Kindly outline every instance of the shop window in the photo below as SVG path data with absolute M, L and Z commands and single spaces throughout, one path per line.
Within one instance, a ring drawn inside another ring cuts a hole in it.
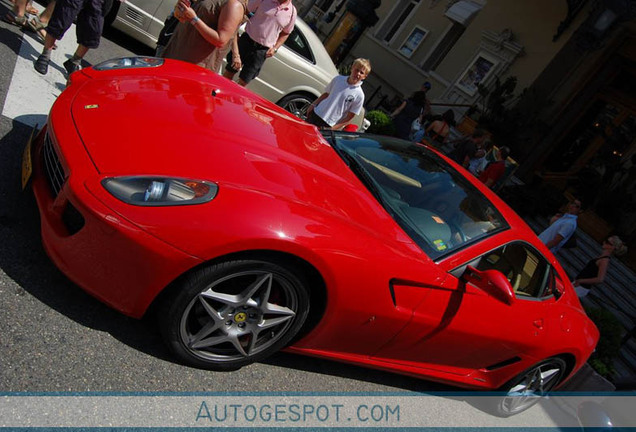
M 418 26 L 416 26 L 411 32 L 399 49 L 399 52 L 406 57 L 409 58 L 412 56 L 417 49 L 428 33 L 428 31 Z

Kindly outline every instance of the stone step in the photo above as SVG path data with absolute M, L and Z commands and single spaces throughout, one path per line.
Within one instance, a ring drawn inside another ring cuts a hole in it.
M 636 376 L 636 368 L 633 366 L 636 365 L 636 342 L 633 338 L 621 347 L 619 356 L 614 363 L 614 366 L 617 372 L 615 379 L 616 382 L 622 382 L 631 380 L 633 381 Z
M 615 360 L 613 364 L 615 372 L 612 376 L 612 382 L 621 382 L 626 381 L 633 378 L 634 374 L 634 370 L 632 366 L 633 363 L 626 361 L 619 357 Z
M 595 287 L 591 292 L 621 311 L 624 316 L 625 325 L 636 320 L 636 275 L 627 267 L 617 259 L 612 259 L 609 264 L 608 271 L 604 282 Z M 568 275 L 572 278 L 585 266 L 587 262 L 601 254 L 601 246 L 585 233 L 577 229 L 577 247 L 570 249 L 562 249 L 557 253 L 557 257 L 561 263 Z M 547 219 L 534 217 L 525 219 L 535 232 L 541 232 L 548 224 Z
M 636 274 L 630 269 L 617 259 L 613 258 L 610 262 L 604 282 L 594 287 L 588 296 L 582 299 L 582 304 L 587 307 L 603 308 L 611 312 L 618 320 L 626 332 L 632 329 L 636 324 Z M 569 249 L 561 249 L 556 255 L 567 274 L 573 279 L 589 260 L 599 256 L 602 250 L 601 245 L 580 229 L 577 229 L 577 247 Z M 615 382 L 627 382 L 634 379 L 636 375 L 636 341 L 632 337 L 621 348 L 619 357 L 615 361 L 614 366 L 616 370 L 614 378 Z M 526 222 L 537 234 L 543 231 L 549 224 L 549 220 L 544 217 L 525 217 Z
M 636 341 L 633 337 L 628 341 L 622 345 L 620 354 L 621 358 L 625 359 L 630 364 L 636 364 Z

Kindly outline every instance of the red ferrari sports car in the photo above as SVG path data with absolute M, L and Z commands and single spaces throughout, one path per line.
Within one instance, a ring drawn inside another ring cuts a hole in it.
M 112 60 L 75 73 L 52 109 L 47 124 L 25 150 L 22 180 L 31 182 L 41 215 L 43 246 L 58 267 L 86 291 L 126 315 L 139 318 L 152 309 L 167 345 L 180 361 L 203 368 L 230 370 L 261 360 L 281 349 L 395 372 L 469 388 L 502 390 L 518 396 L 547 392 L 576 372 L 590 356 L 600 335 L 585 314 L 563 269 L 537 237 L 505 203 L 461 168 L 434 149 L 389 137 L 328 131 L 323 132 L 234 83 L 194 65 L 162 59 L 137 57 Z M 532 400 L 503 398 L 499 409 L 504 416 L 527 408 Z

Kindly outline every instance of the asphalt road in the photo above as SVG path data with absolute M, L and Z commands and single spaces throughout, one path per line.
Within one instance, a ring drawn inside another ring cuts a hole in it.
M 16 27 L 0 21 L 0 102 L 2 109 L 0 120 L 0 394 L 32 392 L 351 392 L 426 392 L 456 392 L 460 389 L 402 376 L 316 359 L 280 353 L 263 362 L 225 373 L 200 370 L 177 363 L 164 346 L 152 319 L 134 320 L 117 313 L 86 294 L 58 271 L 48 258 L 40 242 L 39 220 L 31 193 L 20 191 L 21 155 L 33 123 L 43 123 L 47 109 L 45 99 L 63 88 L 61 61 L 71 55 L 74 38 L 72 31 L 66 35 L 71 40 L 56 50 L 56 61 L 46 78 L 31 73 L 29 68 L 41 48 L 33 38 Z M 89 52 L 85 60 L 92 64 L 117 56 L 135 54 L 151 54 L 151 50 L 113 30 L 106 30 L 100 49 Z M 463 397 L 450 395 L 431 398 L 429 409 L 471 425 L 475 418 L 487 415 Z M 549 425 L 551 416 L 548 410 L 537 407 L 515 418 L 514 424 Z M 0 4 L 2 17 L 9 9 L 9 3 L 4 0 Z M 502 419 L 498 426 L 513 425 Z

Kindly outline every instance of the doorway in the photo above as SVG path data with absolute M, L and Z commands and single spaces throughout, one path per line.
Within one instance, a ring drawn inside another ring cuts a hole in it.
M 545 168 L 550 172 L 548 176 L 562 181 L 561 186 L 580 199 L 588 210 L 580 217 L 579 226 L 600 242 L 611 233 L 617 233 L 627 240 L 636 240 L 636 99 L 622 89 L 608 87 L 603 94 L 597 94 L 592 102 L 557 145 L 545 163 Z

